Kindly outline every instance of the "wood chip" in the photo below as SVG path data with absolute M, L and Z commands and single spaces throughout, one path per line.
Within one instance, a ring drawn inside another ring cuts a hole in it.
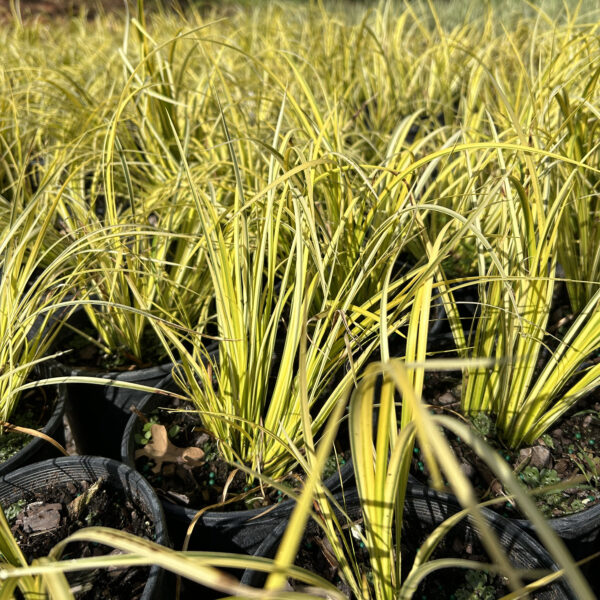
M 104 478 L 100 478 L 90 487 L 83 493 L 78 496 L 68 504 L 67 509 L 70 516 L 73 520 L 78 520 L 82 512 L 85 508 L 99 491 L 104 482 Z
M 58 527 L 60 524 L 61 517 L 60 512 L 63 508 L 62 504 L 58 503 L 49 504 L 39 501 L 31 503 L 27 506 L 20 520 L 26 533 L 49 531 Z
M 527 466 L 537 467 L 540 470 L 546 468 L 551 468 L 552 464 L 552 458 L 550 449 L 546 446 L 542 445 L 531 447 L 521 449 L 519 453 L 518 467 L 521 468 Z
M 438 397 L 437 401 L 441 406 L 445 406 L 453 404 L 457 402 L 456 398 L 452 393 L 448 392 L 446 392 Z

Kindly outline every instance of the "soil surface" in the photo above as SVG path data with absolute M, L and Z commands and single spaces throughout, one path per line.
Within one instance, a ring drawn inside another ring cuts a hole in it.
M 596 391 L 565 415 L 554 428 L 540 438 L 531 446 L 512 451 L 504 447 L 495 435 L 493 422 L 488 419 L 476 419 L 471 424 L 513 469 L 520 477 L 523 487 L 529 490 L 544 486 L 559 484 L 575 477 L 583 478 L 579 485 L 538 495 L 536 499 L 538 507 L 546 517 L 557 517 L 574 513 L 600 502 L 600 391 Z M 450 435 L 448 440 L 461 464 L 463 471 L 469 478 L 483 500 L 504 496 L 507 492 L 496 478 L 494 474 L 476 454 L 457 437 Z M 460 409 L 460 380 L 447 373 L 430 373 L 428 379 L 426 399 L 437 413 L 458 413 Z M 429 472 L 421 457 L 418 444 L 414 451 L 411 473 L 422 483 L 428 483 Z M 505 517 L 521 518 L 518 508 L 507 501 L 499 510 Z
M 73 317 L 77 331 L 64 328 L 59 334 L 55 346 L 57 351 L 67 351 L 59 357 L 60 362 L 66 366 L 84 370 L 91 373 L 121 372 L 147 368 L 168 362 L 162 345 L 149 326 L 142 335 L 141 345 L 145 352 L 145 356 L 141 359 L 135 356 L 126 350 L 109 354 L 103 351 L 99 339 L 99 335 L 83 313 Z
M 282 501 L 285 497 L 283 492 L 260 486 L 259 481 L 249 482 L 246 474 L 227 463 L 220 456 L 216 442 L 207 431 L 202 428 L 196 412 L 189 403 L 180 403 L 175 399 L 172 406 L 180 412 L 154 411 L 144 424 L 140 423 L 140 431 L 136 435 L 136 467 L 150 482 L 160 496 L 176 504 L 196 508 L 223 503 L 223 494 L 227 503 L 219 510 L 244 510 L 269 506 Z M 280 483 L 291 488 L 298 488 L 302 483 L 301 472 L 293 472 Z M 336 469 L 336 458 L 332 455 L 324 476 L 332 475 Z M 338 454 L 340 465 L 345 464 L 349 454 L 343 451 Z M 162 449 L 155 447 L 158 433 L 163 438 Z M 157 452 L 163 457 L 168 455 L 168 460 L 152 458 Z
M 79 529 L 89 526 L 106 526 L 138 535 L 153 540 L 153 524 L 142 510 L 138 507 L 119 490 L 111 487 L 101 479 L 92 485 L 83 481 L 49 487 L 42 493 L 32 494 L 5 509 L 13 534 L 29 563 L 36 557 L 46 556 L 54 545 Z M 134 599 L 140 597 L 148 577 L 148 568 L 120 569 L 107 568 L 77 573 L 68 576 L 72 591 L 78 600 L 112 600 L 116 598 Z M 63 559 L 103 555 L 112 552 L 110 548 L 92 543 L 75 543 L 68 545 L 63 555 Z
M 54 410 L 56 398 L 48 395 L 50 388 L 41 387 L 28 390 L 23 393 L 16 410 L 11 419 L 11 424 L 41 431 L 47 424 Z M 4 431 L 0 437 L 0 462 L 5 462 L 27 445 L 33 439 L 30 435 L 14 431 Z

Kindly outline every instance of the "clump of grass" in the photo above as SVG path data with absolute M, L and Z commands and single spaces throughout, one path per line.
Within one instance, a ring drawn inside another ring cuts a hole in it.
M 362 370 L 378 349 L 384 362 L 390 357 L 389 336 L 405 337 L 406 359 L 421 364 L 426 358 L 431 303 L 442 298 L 460 356 L 487 359 L 464 366 L 463 412 L 470 416 L 490 413 L 509 446 L 532 441 L 574 403 L 598 384 L 598 364 L 585 362 L 598 350 L 599 229 L 597 225 L 599 29 L 589 3 L 525 5 L 518 19 L 508 4 L 407 3 L 400 5 L 261 3 L 146 14 L 141 0 L 124 19 L 66 19 L 50 29 L 41 20 L 0 29 L 0 211 L 2 260 L 0 338 L 6 371 L 0 372 L 4 416 L 9 415 L 28 369 L 47 352 L 51 338 L 26 338 L 36 317 L 48 322 L 52 309 L 83 305 L 105 351 L 123 350 L 143 364 L 145 335 L 153 333 L 169 359 L 183 359 L 175 375 L 216 435 L 226 459 L 276 478 L 294 462 L 307 463 L 322 450 L 316 442 L 330 414 L 337 414 L 347 388 L 357 387 L 367 402 Z M 547 331 L 559 260 L 565 271 L 574 321 L 539 374 L 535 369 L 549 338 Z M 426 421 L 416 403 L 394 422 L 392 379 L 384 385 L 386 413 L 376 450 L 387 456 L 400 425 L 402 440 Z M 470 332 L 463 326 L 454 293 L 468 284 L 478 287 L 481 303 Z M 366 495 L 368 477 L 384 484 L 384 471 L 371 472 L 373 439 L 365 438 L 361 486 Z M 410 369 L 401 387 L 419 397 L 425 374 Z M 220 363 L 207 366 L 207 339 L 219 340 Z M 386 573 L 399 568 L 389 547 L 379 555 Z M 403 476 L 409 443 L 396 453 L 396 476 Z M 466 484 L 459 489 L 462 501 L 476 511 Z M 22 565 L 18 551 L 8 544 L 5 556 Z M 381 515 L 373 514 L 371 536 L 377 538 Z M 381 598 L 392 592 L 391 583 L 380 582 Z M 317 472 L 308 477 L 308 490 L 317 488 Z M 169 566 L 190 573 L 169 554 Z M 385 367 L 399 382 L 403 369 Z M 298 506 L 310 507 L 310 492 Z

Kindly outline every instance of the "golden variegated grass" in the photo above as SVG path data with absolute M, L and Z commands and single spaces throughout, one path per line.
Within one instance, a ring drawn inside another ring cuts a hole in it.
M 361 267 L 344 274 L 336 254 L 320 242 L 327 233 L 333 241 L 343 237 L 348 224 L 343 220 L 329 232 L 323 231 L 325 224 L 316 218 L 314 200 L 327 185 L 327 168 L 337 178 L 338 157 L 314 159 L 289 169 L 275 149 L 269 161 L 269 183 L 258 193 L 247 199 L 235 149 L 230 143 L 231 160 L 237 181 L 235 201 L 230 214 L 222 215 L 215 211 L 215 197 L 192 188 L 207 242 L 207 261 L 216 297 L 216 320 L 219 330 L 219 363 L 206 366 L 207 349 L 200 336 L 191 337 L 192 352 L 173 336 L 169 338 L 179 351 L 181 362 L 174 371 L 179 385 L 185 389 L 199 411 L 204 426 L 219 438 L 223 455 L 273 479 L 281 476 L 295 459 L 288 449 L 289 443 L 302 448 L 301 389 L 297 362 L 303 326 L 308 329 L 307 367 L 308 409 L 312 411 L 311 433 L 316 435 L 339 400 L 345 387 L 354 380 L 376 345 L 377 318 L 371 311 L 372 302 L 362 303 L 359 295 L 371 270 L 388 257 L 387 241 L 393 236 L 400 241 L 398 218 L 387 218 L 362 247 Z M 421 272 L 405 276 L 405 287 L 396 289 L 397 305 L 409 304 L 409 294 Z M 287 241 L 288 255 L 282 258 L 281 240 Z M 278 144 L 279 128 L 275 131 L 274 144 Z M 281 125 L 285 106 L 283 102 L 279 121 Z
M 533 502 L 522 489 L 508 465 L 464 424 L 454 418 L 433 416 L 420 401 L 411 383 L 411 371 L 440 367 L 436 362 L 407 365 L 396 359 L 387 363 L 370 365 L 350 401 L 349 416 L 350 437 L 362 518 L 360 540 L 364 543 L 369 559 L 366 565 L 358 564 L 346 533 L 354 524 L 323 487 L 305 489 L 293 514 L 265 586 L 267 591 L 281 590 L 304 532 L 310 500 L 313 496 L 316 507 L 314 515 L 329 543 L 341 576 L 357 598 L 412 598 L 421 580 L 436 570 L 452 567 L 491 569 L 506 576 L 512 590 L 516 593 L 523 592 L 522 578 L 528 576 L 527 572 L 519 572 L 508 563 L 495 536 L 487 526 L 471 484 L 462 472 L 442 432 L 443 427 L 464 439 L 491 468 L 516 498 L 536 527 L 542 540 L 560 566 L 579 598 L 594 598 L 593 594 L 560 540 L 538 512 Z M 404 565 L 401 548 L 403 499 L 408 481 L 408 470 L 415 438 L 419 440 L 419 447 L 430 449 L 424 460 L 448 481 L 465 510 L 440 525 L 421 546 L 413 565 Z M 478 526 L 483 543 L 494 564 L 461 563 L 453 559 L 431 559 L 434 550 L 452 526 L 469 515 Z M 401 394 L 402 410 L 410 409 L 414 420 L 402 429 L 395 429 L 388 418 L 396 390 Z M 319 469 L 324 452 L 321 445 L 318 455 L 308 454 L 308 463 L 312 469 Z M 553 576 L 538 579 L 526 587 L 530 591 L 549 582 Z M 383 386 L 377 387 L 375 381 L 378 376 L 384 376 Z M 379 415 L 376 426 L 372 420 L 376 410 Z M 370 572 L 370 583 L 366 584 L 365 571 Z M 453 369 L 462 362 L 454 361 Z M 338 406 L 335 417 L 341 414 Z
M 19 401 L 21 393 L 36 366 L 47 359 L 61 318 L 67 314 L 68 309 L 57 308 L 78 280 L 79 272 L 67 270 L 60 256 L 46 263 L 44 242 L 47 230 L 52 227 L 53 211 L 60 196 L 60 190 L 51 199 L 44 196 L 42 187 L 26 206 L 21 207 L 16 197 L 10 209 L 6 224 L 0 234 L 0 414 L 2 421 L 10 421 Z M 22 185 L 24 175 L 22 172 L 18 185 Z M 44 385 L 41 379 L 35 385 Z
M 387 4 L 368 10 L 278 4 L 190 13 L 187 21 L 169 14 L 145 15 L 142 1 L 124 25 L 108 18 L 94 26 L 75 20 L 53 30 L 38 22 L 2 31 L 2 68 L 0 72 L 0 182 L 3 262 L 14 277 L 2 279 L 3 307 L 22 317 L 15 332 L 4 318 L 3 366 L 27 354 L 29 366 L 50 338 L 24 344 L 23 332 L 34 317 L 81 303 L 98 329 L 98 343 L 110 351 L 123 347 L 143 361 L 142 333 L 152 327 L 170 358 L 184 357 L 177 376 L 222 442 L 224 456 L 251 471 L 276 477 L 294 460 L 312 469 L 287 539 L 297 536 L 307 516 L 326 446 L 314 443 L 330 414 L 338 416 L 347 388 L 360 385 L 353 414 L 367 412 L 371 390 L 360 378 L 371 356 L 389 358 L 388 335 L 406 335 L 406 359 L 424 361 L 431 300 L 442 296 L 461 356 L 496 360 L 464 366 L 463 408 L 466 413 L 491 412 L 510 445 L 532 440 L 597 383 L 599 371 L 584 362 L 598 348 L 598 265 L 597 188 L 598 54 L 597 22 L 587 4 L 567 5 L 562 17 L 555 6 L 527 6 L 531 18 L 508 19 L 493 6 L 478 20 L 451 22 L 442 4 Z M 376 440 L 355 438 L 363 496 L 401 491 L 411 435 L 422 436 L 434 422 L 409 401 L 397 423 L 391 396 L 396 383 L 407 397 L 420 396 L 424 372 L 386 365 L 383 424 Z M 538 375 L 534 366 L 549 338 L 546 331 L 557 262 L 563 267 L 574 313 L 573 325 L 554 345 L 549 363 Z M 470 338 L 459 322 L 453 290 L 477 282 L 483 302 Z M 387 598 L 400 578 L 400 558 L 384 551 L 375 567 L 395 573 L 395 579 L 377 583 L 376 595 Z M 398 500 L 387 514 L 368 514 L 372 547 L 402 510 Z M 372 448 L 393 453 L 397 470 L 393 480 L 359 454 Z M 206 331 L 217 325 L 222 361 L 205 370 Z M 8 547 L 4 555 L 20 565 L 12 574 L 56 573 L 70 565 L 40 564 L 31 572 Z M 197 557 L 169 554 L 160 563 L 186 575 Z M 0 375 L 12 398 L 27 385 L 11 368 Z M 46 583 L 57 597 L 68 597 L 62 578 L 51 576 Z M 149 547 L 127 546 L 139 556 L 101 560 L 151 560 Z M 293 551 L 271 563 L 253 561 L 268 569 L 290 565 Z M 559 553 L 579 594 L 588 594 L 563 554 Z M 455 492 L 476 513 L 468 487 Z M 253 595 L 229 581 L 222 591 Z M 25 292 L 26 284 L 36 269 L 44 275 Z M 78 292 L 76 301 L 62 297 L 67 288 Z M 412 265 L 401 275 L 395 261 Z M 434 474 L 436 447 L 428 450 Z M 275 590 L 282 581 L 278 575 L 268 585 Z M 218 586 L 212 571 L 201 575 Z M 309 585 L 327 585 L 306 575 Z

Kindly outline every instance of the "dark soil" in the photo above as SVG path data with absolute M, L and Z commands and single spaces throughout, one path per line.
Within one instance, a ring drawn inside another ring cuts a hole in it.
M 40 387 L 24 391 L 16 410 L 11 419 L 11 424 L 41 431 L 45 427 L 53 412 L 56 398 L 49 397 L 49 390 L 55 389 Z M 4 431 L 0 437 L 0 462 L 5 462 L 27 445 L 33 439 L 30 435 L 14 431 Z
M 143 357 L 136 357 L 126 348 L 108 354 L 102 351 L 101 346 L 87 339 L 75 331 L 65 328 L 61 330 L 55 345 L 57 351 L 69 351 L 59 357 L 62 364 L 92 373 L 105 373 L 111 371 L 130 371 L 158 365 L 166 362 L 164 349 L 160 341 L 154 335 L 150 327 L 143 334 L 141 345 L 145 352 Z M 98 334 L 88 321 L 83 315 L 78 315 L 78 320 L 82 321 L 75 326 L 91 339 L 98 340 Z
M 174 399 L 173 408 L 183 409 L 178 412 L 166 411 L 154 412 L 145 426 L 147 433 L 152 422 L 159 423 L 164 426 L 169 433 L 169 442 L 180 448 L 201 448 L 205 454 L 201 465 L 191 468 L 187 465 L 174 463 L 164 463 L 158 472 L 154 470 L 157 463 L 145 456 L 140 456 L 136 461 L 136 467 L 150 482 L 160 496 L 176 504 L 197 508 L 221 504 L 223 499 L 223 491 L 227 485 L 226 502 L 219 510 L 244 510 L 269 506 L 282 501 L 286 496 L 280 491 L 265 487 L 261 487 L 258 481 L 249 482 L 246 474 L 227 463 L 220 457 L 216 442 L 207 431 L 202 428 L 196 412 L 189 403 L 180 404 Z M 302 473 L 298 471 L 291 474 L 280 483 L 293 489 L 302 486 Z M 151 437 L 143 431 L 136 435 L 136 449 L 140 451 Z M 337 466 L 335 456 L 326 467 L 325 477 L 333 474 Z M 338 454 L 340 465 L 345 464 L 349 453 L 341 450 Z
M 476 419 L 471 424 L 486 440 L 513 468 L 520 478 L 525 488 L 532 489 L 565 481 L 577 476 L 585 476 L 584 484 L 556 492 L 549 492 L 536 497 L 537 506 L 546 517 L 557 517 L 574 513 L 600 502 L 600 391 L 596 391 L 565 415 L 554 428 L 537 440 L 533 446 L 514 451 L 506 449 L 495 435 L 493 422 L 487 418 Z M 467 475 L 483 500 L 503 496 L 507 493 L 492 472 L 476 454 L 457 437 L 450 435 L 448 440 L 462 465 L 463 472 Z M 437 413 L 456 413 L 460 411 L 460 379 L 448 373 L 428 373 L 425 397 Z M 415 447 L 411 473 L 424 484 L 428 481 L 427 467 L 421 459 L 419 448 Z M 504 516 L 521 517 L 517 508 L 507 501 L 500 510 Z
M 46 556 L 54 545 L 79 529 L 89 526 L 107 526 L 153 540 L 153 524 L 142 510 L 138 507 L 119 490 L 109 486 L 101 480 L 92 486 L 86 481 L 50 487 L 42 493 L 33 494 L 5 509 L 11 524 L 11 530 L 29 563 L 36 558 Z M 140 597 L 148 577 L 149 568 L 121 569 L 108 568 L 76 573 L 68 576 L 72 591 L 78 600 L 112 600 L 116 598 L 134 599 Z M 111 552 L 110 548 L 93 543 L 74 543 L 68 545 L 62 559 L 104 555 Z

